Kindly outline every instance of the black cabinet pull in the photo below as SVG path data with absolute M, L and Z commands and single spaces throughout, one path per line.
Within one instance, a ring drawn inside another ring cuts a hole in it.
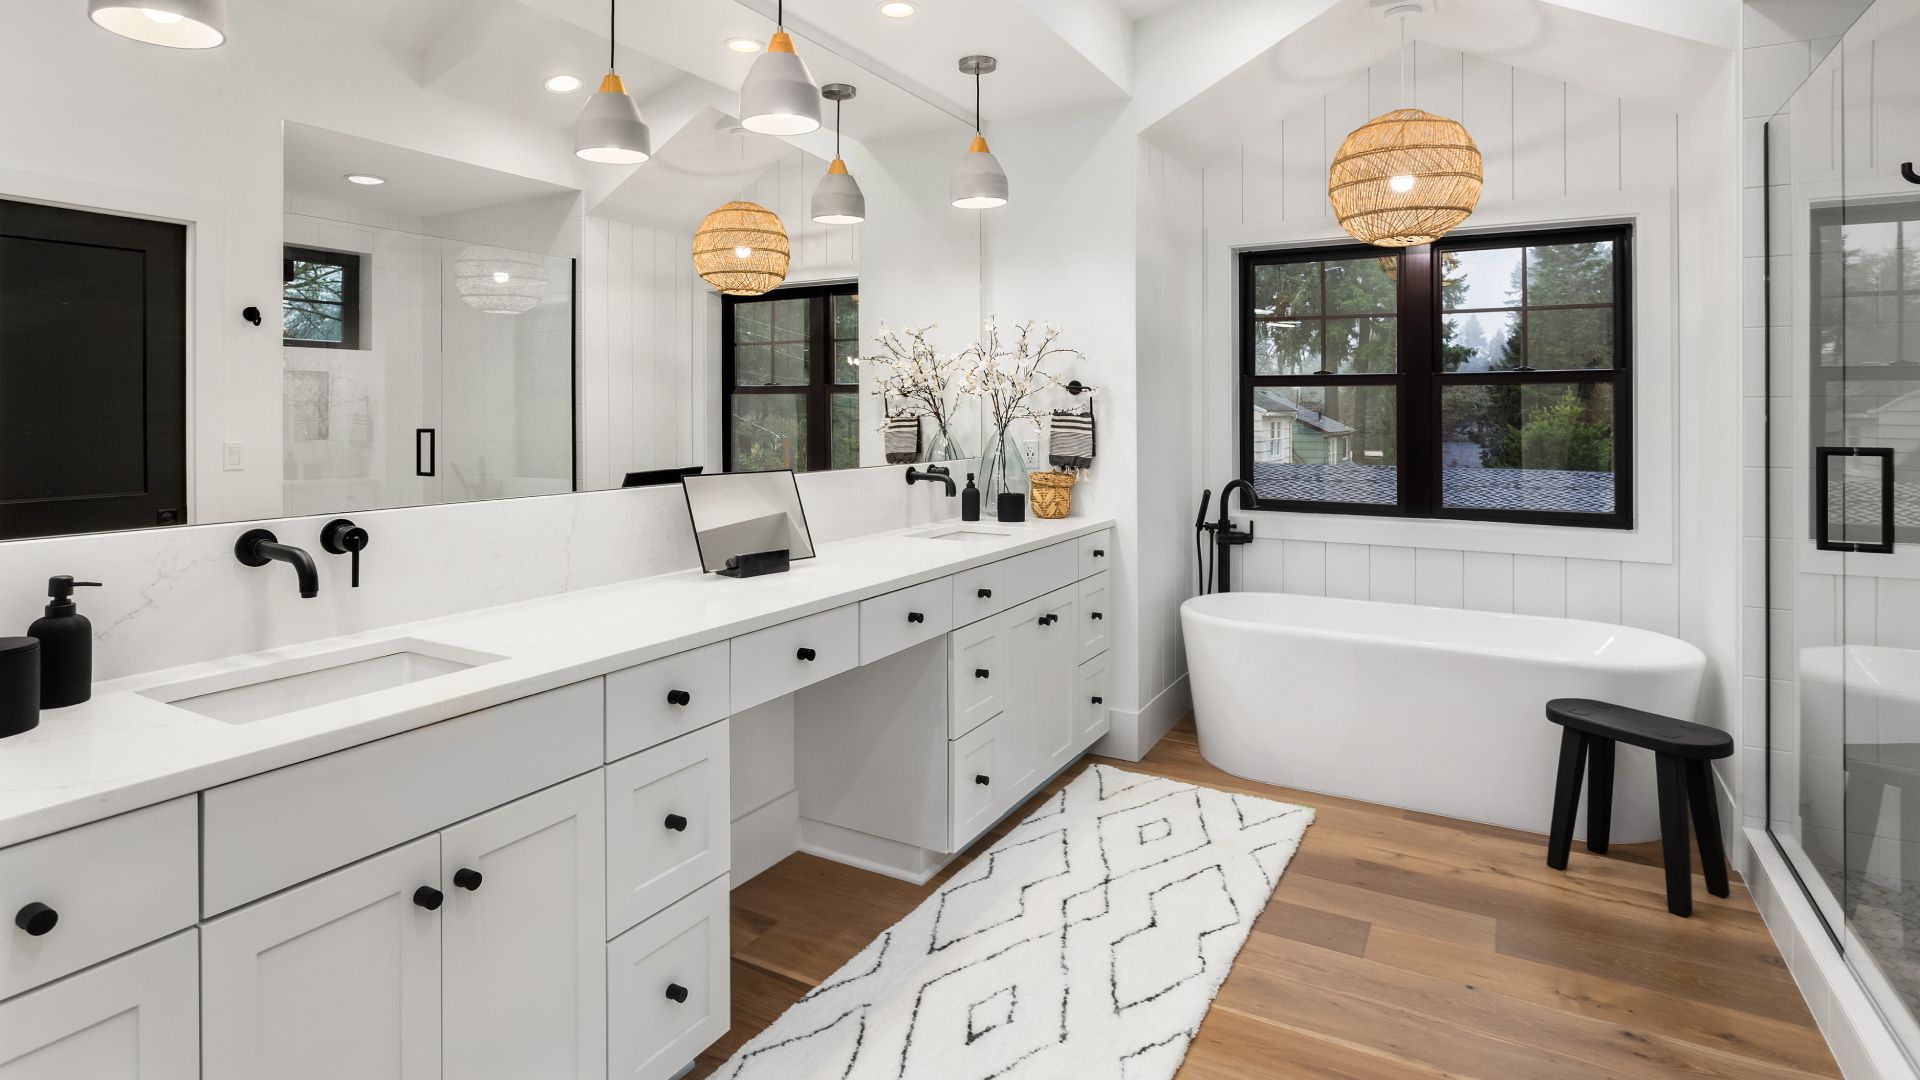
M 1090 618 L 1095 621 L 1103 621 L 1103 613 L 1096 611 L 1091 613 Z
M 440 908 L 444 899 L 444 895 L 441 891 L 430 886 L 421 886 L 414 891 L 411 901 L 417 906 L 429 911 L 434 911 Z
M 58 922 L 58 914 L 54 909 L 43 903 L 36 901 L 24 905 L 17 913 L 14 920 L 16 926 L 31 936 L 43 936 L 51 931 Z
M 1050 626 L 1050 616 L 1046 615 L 1042 615 L 1037 620 L 1037 624 L 1042 627 Z
M 977 596 L 984 599 L 992 597 L 992 591 L 988 588 L 981 588 L 977 590 Z
M 811 662 L 815 660 L 817 655 L 815 649 L 803 647 L 798 649 L 796 655 L 799 660 L 804 661 Z
M 677 814 L 668 814 L 664 821 L 664 827 L 669 830 L 679 832 L 684 832 L 688 823 L 687 817 Z
M 974 779 L 976 784 L 982 786 L 986 786 L 990 784 L 990 780 L 988 776 L 984 774 L 978 774 Z
M 675 689 L 667 691 L 666 700 L 669 705 L 686 706 L 690 704 L 691 698 L 690 691 Z
M 977 679 L 988 679 L 990 675 L 989 669 L 983 668 L 979 668 L 974 670 L 974 677 Z
M 1104 703 L 1103 697 L 1099 696 L 1093 696 L 1091 699 L 1091 704 L 1100 705 Z
M 687 988 L 677 983 L 672 983 L 666 988 L 665 997 L 677 1003 L 684 1003 L 688 1000 L 689 992 Z
M 1104 549 L 1093 549 L 1092 556 L 1096 558 L 1104 558 L 1106 553 L 1105 553 Z
M 478 891 L 483 881 L 483 876 L 479 871 L 464 867 L 457 870 L 453 876 L 452 881 L 456 887 L 469 891 Z
M 915 611 L 907 613 L 907 620 L 911 623 L 924 623 L 926 617 L 920 612 Z

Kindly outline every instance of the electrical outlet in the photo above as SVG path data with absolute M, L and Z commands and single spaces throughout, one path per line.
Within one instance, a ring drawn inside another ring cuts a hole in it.
M 1022 442 L 1022 455 L 1027 468 L 1030 472 L 1038 467 L 1039 457 L 1038 437 L 1030 437 Z
M 223 444 L 223 466 L 225 471 L 245 471 L 245 442 L 230 441 Z

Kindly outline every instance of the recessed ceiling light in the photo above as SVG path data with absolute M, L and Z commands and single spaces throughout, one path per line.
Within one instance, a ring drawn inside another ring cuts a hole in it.
M 549 93 L 565 95 L 578 91 L 582 86 L 582 80 L 575 76 L 568 74 L 559 74 L 545 80 L 544 87 Z
M 387 182 L 385 178 L 371 174 L 346 174 L 343 178 L 354 184 L 366 186 L 374 186 L 381 185 Z
M 914 15 L 917 11 L 917 5 L 909 0 L 888 0 L 878 6 L 882 15 L 892 18 L 905 18 Z
M 733 37 L 726 40 L 727 48 L 737 53 L 750 54 L 759 52 L 763 47 L 759 40 L 747 37 Z

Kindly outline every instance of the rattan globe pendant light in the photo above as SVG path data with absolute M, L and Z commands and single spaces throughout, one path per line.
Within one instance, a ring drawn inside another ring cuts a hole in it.
M 596 92 L 587 103 L 575 124 L 575 155 L 584 160 L 605 164 L 640 164 L 651 157 L 650 131 L 637 104 L 625 90 L 623 81 L 616 71 L 616 36 L 617 0 L 609 0 L 609 69 Z
M 776 11 L 776 29 L 765 51 L 753 63 L 740 90 L 741 123 L 747 130 L 762 134 L 788 136 L 810 133 L 822 127 L 821 94 L 808 68 L 794 50 L 792 39 L 784 30 L 784 2 L 779 0 Z
M 824 224 L 857 224 L 865 220 L 865 196 L 848 170 L 840 152 L 841 104 L 857 95 L 855 87 L 842 83 L 830 83 L 821 88 L 821 96 L 835 103 L 835 157 L 816 188 L 812 200 L 812 221 Z
M 692 242 L 692 254 L 697 274 L 718 292 L 733 296 L 758 296 L 783 285 L 790 263 L 790 241 L 780 218 L 767 208 L 747 200 L 733 200 L 715 210 L 704 219 Z M 745 130 L 735 128 L 741 143 L 744 184 Z
M 950 199 L 953 207 L 965 209 L 990 209 L 1006 205 L 1009 198 L 1009 181 L 1006 173 L 988 147 L 982 131 L 980 85 L 980 77 L 997 69 L 997 60 L 992 56 L 974 55 L 961 58 L 958 65 L 961 71 L 974 77 L 976 85 L 976 132 L 971 141 L 967 154 L 950 177 Z
M 1466 128 L 1454 120 L 1411 107 L 1392 110 L 1372 119 L 1347 136 L 1334 157 L 1328 176 L 1328 196 L 1339 224 L 1356 239 L 1379 246 L 1401 248 L 1431 243 L 1463 223 L 1476 207 L 1483 181 L 1481 154 Z M 1407 3 L 1389 8 L 1387 13 L 1401 18 L 1403 87 L 1411 87 L 1405 19 L 1423 10 L 1419 4 Z

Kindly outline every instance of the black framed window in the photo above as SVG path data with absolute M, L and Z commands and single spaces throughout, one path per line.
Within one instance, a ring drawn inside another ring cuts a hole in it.
M 361 347 L 361 255 L 288 246 L 283 256 L 283 335 L 285 345 L 305 347 L 357 349 Z
M 859 324 L 857 283 L 787 287 L 756 297 L 723 297 L 723 440 L 729 472 L 790 468 L 797 472 L 859 467 L 859 370 L 847 360 L 858 355 Z
M 1252 483 L 1259 509 L 1486 520 L 1631 528 L 1630 231 L 1629 226 L 1457 238 L 1403 251 L 1357 246 L 1246 253 L 1240 257 L 1241 474 Z

